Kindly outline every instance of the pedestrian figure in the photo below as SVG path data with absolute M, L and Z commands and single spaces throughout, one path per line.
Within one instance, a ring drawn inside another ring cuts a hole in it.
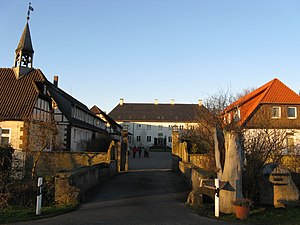
M 138 150 L 136 146 L 134 146 L 132 150 L 133 154 L 133 159 L 134 157 L 135 159 L 136 153 Z
M 149 158 L 149 148 L 148 147 L 144 150 L 145 152 L 145 157 Z

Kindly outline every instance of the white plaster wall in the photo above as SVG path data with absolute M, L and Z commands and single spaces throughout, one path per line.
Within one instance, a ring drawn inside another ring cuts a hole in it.
M 195 126 L 198 124 L 194 123 L 190 123 L 190 124 L 185 123 L 163 122 L 131 122 L 129 123 L 119 123 L 122 125 L 128 125 L 128 131 L 132 134 L 131 141 L 129 144 L 130 147 L 136 146 L 140 146 L 149 147 L 154 145 L 154 138 L 158 138 L 160 137 L 165 138 L 166 136 L 166 144 L 168 147 L 172 147 L 172 141 L 169 142 L 169 137 L 172 137 L 172 127 L 176 125 L 180 132 L 180 128 L 184 129 L 188 129 L 191 125 Z M 137 143 L 137 136 L 141 136 L 141 141 Z M 151 136 L 151 142 L 147 142 L 147 136 Z M 151 125 L 151 130 L 147 130 L 147 125 Z M 137 128 L 138 124 L 141 125 L 141 129 Z M 159 132 L 160 133 L 164 134 L 162 136 L 158 136 Z M 162 128 L 159 127 L 162 126 Z
M 23 134 L 23 131 L 20 129 L 24 127 L 24 122 L 22 121 L 3 121 L 1 122 L 0 123 L 0 128 L 3 129 L 10 129 L 10 143 L 15 150 L 23 150 L 19 148 L 21 144 L 22 146 L 23 142 L 20 138 Z M 2 133 L 1 131 L 0 133 Z
M 294 134 L 292 135 L 288 135 L 294 137 L 294 142 L 295 146 L 300 146 L 300 130 L 298 129 L 278 129 L 279 132 L 283 132 L 284 135 L 286 135 L 286 133 L 290 134 Z M 245 134 L 245 137 L 253 135 L 255 132 L 259 132 L 260 129 L 248 129 L 247 131 L 246 129 L 244 136 Z M 284 142 L 285 145 L 287 145 L 287 139 L 285 139 Z M 284 150 L 283 149 L 283 154 L 285 154 L 288 152 Z M 300 149 L 298 149 L 298 154 L 300 154 Z
M 86 140 L 90 140 L 92 137 L 92 132 L 88 130 L 76 127 L 72 127 L 71 130 L 71 147 L 70 151 L 83 151 L 83 150 L 80 145 L 81 141 Z

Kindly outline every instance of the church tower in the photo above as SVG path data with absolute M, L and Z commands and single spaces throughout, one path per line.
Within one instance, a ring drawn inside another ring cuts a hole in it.
M 27 15 L 27 21 L 20 40 L 15 52 L 14 69 L 16 76 L 18 79 L 30 72 L 33 68 L 33 57 L 34 51 L 32 45 L 31 37 L 30 33 L 29 24 L 28 24 L 30 17 L 30 11 L 33 11 L 33 9 L 29 3 L 29 7 Z

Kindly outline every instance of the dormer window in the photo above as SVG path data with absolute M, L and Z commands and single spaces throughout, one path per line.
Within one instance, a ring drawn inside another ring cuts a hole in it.
M 232 114 L 228 113 L 227 118 L 227 124 L 230 124 L 231 122 L 231 115 Z
M 234 121 L 237 122 L 240 120 L 240 111 L 241 110 L 237 109 L 234 114 Z
M 296 119 L 297 117 L 297 108 L 295 107 L 288 107 L 287 109 L 288 119 Z
M 274 120 L 275 119 L 281 118 L 281 107 L 277 106 L 273 106 L 272 109 L 272 110 L 271 114 L 272 112 L 271 116 Z

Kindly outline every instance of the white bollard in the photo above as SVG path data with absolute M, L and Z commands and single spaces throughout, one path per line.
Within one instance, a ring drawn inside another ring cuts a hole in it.
M 40 178 L 38 178 L 38 189 L 37 198 L 36 211 L 36 215 L 41 215 L 42 199 L 42 188 L 43 180 L 40 176 Z
M 220 186 L 220 181 L 219 179 L 215 179 L 215 217 L 219 217 L 219 209 L 220 205 L 219 194 L 220 188 L 219 190 Z

